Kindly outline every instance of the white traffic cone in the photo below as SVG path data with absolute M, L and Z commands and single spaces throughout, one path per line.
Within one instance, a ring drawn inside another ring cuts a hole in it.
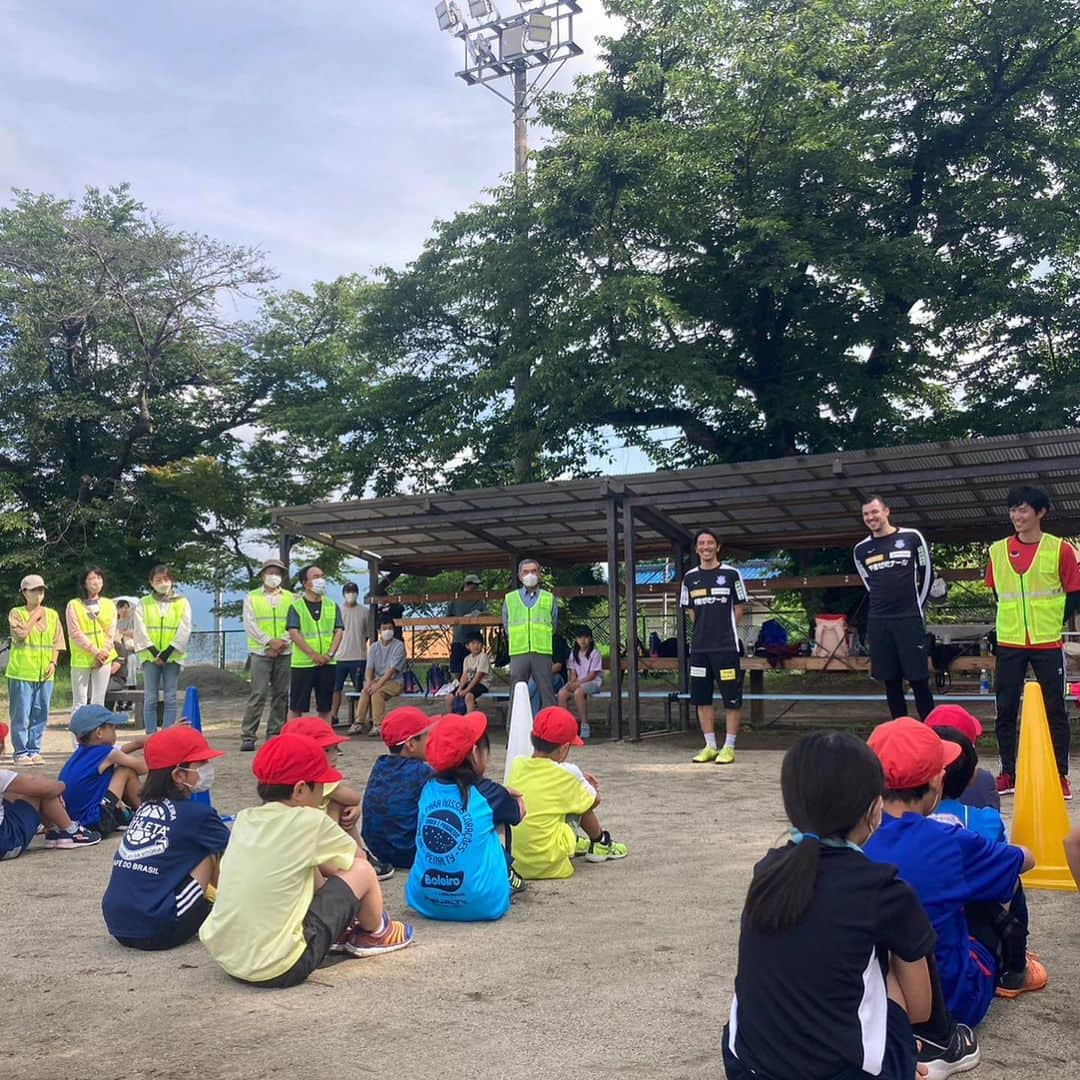
M 519 757 L 531 757 L 532 753 L 531 735 L 533 720 L 530 698 L 527 683 L 518 681 L 514 686 L 508 727 L 506 759 L 504 772 L 503 783 L 507 781 L 513 761 Z

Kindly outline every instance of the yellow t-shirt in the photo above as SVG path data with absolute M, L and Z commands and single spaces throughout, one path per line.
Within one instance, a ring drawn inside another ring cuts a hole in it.
M 522 793 L 527 813 L 522 822 L 513 828 L 512 846 L 515 870 L 525 879 L 566 878 L 573 874 L 572 856 L 575 849 L 575 832 L 566 820 L 567 815 L 580 815 L 591 809 L 596 797 L 575 777 L 550 758 L 517 758 L 512 765 L 506 786 Z
M 327 812 L 330 804 L 332 794 L 340 784 L 341 780 L 335 782 L 325 783 L 323 786 L 323 796 L 320 808 L 323 812 Z
M 282 976 L 299 958 L 306 947 L 301 926 L 314 895 L 314 871 L 321 864 L 344 870 L 351 866 L 356 856 L 356 843 L 320 809 L 273 802 L 239 812 L 221 863 L 216 902 L 199 935 L 210 954 L 228 974 L 254 983 Z

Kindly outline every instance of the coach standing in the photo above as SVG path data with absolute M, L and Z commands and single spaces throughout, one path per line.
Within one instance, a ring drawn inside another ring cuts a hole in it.
M 929 546 L 919 531 L 891 525 L 889 508 L 882 497 L 874 495 L 862 504 L 862 517 L 871 534 L 854 546 L 853 554 L 856 567 L 869 595 L 868 639 L 872 678 L 884 683 L 889 708 L 893 719 L 909 715 L 902 682 L 906 679 L 910 684 L 919 716 L 924 720 L 933 708 L 925 625 L 923 611 L 933 576 Z
M 1030 486 L 1018 486 L 1008 493 L 1007 502 L 1014 535 L 992 544 L 984 583 L 995 591 L 997 602 L 996 627 L 996 732 L 1001 762 L 996 788 L 1001 795 L 1013 793 L 1017 746 L 1017 720 L 1026 670 L 1029 664 L 1042 690 L 1064 798 L 1071 799 L 1071 787 L 1068 779 L 1070 732 L 1064 696 L 1065 684 L 1062 626 L 1065 618 L 1080 607 L 1080 569 L 1073 545 L 1042 531 L 1041 525 L 1051 505 L 1046 491 Z
M 518 575 L 521 587 L 505 596 L 502 611 L 502 622 L 507 635 L 510 660 L 509 678 L 512 696 L 515 683 L 522 682 L 526 683 L 532 678 L 539 693 L 542 707 L 556 705 L 552 671 L 552 652 L 558 616 L 558 606 L 554 594 L 540 588 L 540 565 L 534 558 L 521 559 L 518 568 Z
M 705 746 L 692 760 L 697 763 L 734 763 L 736 738 L 740 727 L 743 683 L 737 627 L 745 612 L 748 598 L 744 582 L 738 570 L 719 561 L 720 540 L 711 530 L 703 529 L 697 533 L 694 545 L 700 564 L 687 572 L 682 581 L 680 607 L 690 611 L 693 627 L 689 664 L 690 702 L 696 706 Z M 726 713 L 726 738 L 722 748 L 716 748 L 714 692 L 718 684 Z

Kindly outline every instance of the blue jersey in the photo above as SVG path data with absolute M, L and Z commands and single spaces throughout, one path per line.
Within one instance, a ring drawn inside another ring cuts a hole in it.
M 964 908 L 967 903 L 980 901 L 1006 904 L 1014 897 L 1024 853 L 1016 846 L 991 842 L 962 827 L 944 824 L 912 812 L 897 818 L 885 814 L 880 829 L 863 845 L 866 855 L 876 861 L 897 866 L 900 877 L 914 888 L 938 936 L 935 953 L 946 1003 L 958 1021 L 974 1026 L 982 1020 L 993 998 L 996 976 L 996 961 L 980 943 L 970 938 Z
M 113 765 L 99 773 L 102 763 L 115 748 L 110 745 L 87 746 L 79 745 L 60 771 L 58 778 L 65 786 L 63 797 L 67 811 L 72 820 L 88 827 L 97 826 L 101 816 L 101 802 L 104 798 L 113 772 Z
M 362 802 L 362 838 L 366 847 L 376 858 L 400 868 L 412 867 L 416 852 L 417 809 L 421 791 L 434 772 L 424 761 L 385 753 L 376 760 L 369 775 Z
M 999 812 L 991 807 L 976 807 L 951 799 L 943 799 L 932 816 L 936 820 L 951 824 L 957 824 L 981 836 L 992 843 L 1006 843 L 1006 833 L 1003 821 Z
M 166 932 L 184 911 L 183 904 L 189 906 L 201 895 L 185 889 L 193 869 L 209 855 L 224 852 L 229 836 L 228 829 L 214 810 L 203 802 L 165 799 L 143 803 L 127 827 L 114 858 L 110 880 L 102 901 L 102 911 L 109 933 L 114 937 L 131 940 L 152 938 Z
M 498 920 L 510 907 L 508 855 L 495 826 L 517 824 L 520 819 L 517 803 L 502 786 L 486 779 L 468 789 L 467 805 L 463 807 L 460 791 L 455 783 L 434 779 L 425 785 L 419 801 L 416 858 L 405 887 L 406 902 L 426 918 L 459 921 Z

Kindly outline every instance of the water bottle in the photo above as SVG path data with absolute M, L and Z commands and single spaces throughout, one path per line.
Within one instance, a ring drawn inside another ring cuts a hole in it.
M 980 670 L 979 687 L 979 693 L 983 695 L 988 695 L 991 691 L 991 681 L 988 669 L 984 668 Z

